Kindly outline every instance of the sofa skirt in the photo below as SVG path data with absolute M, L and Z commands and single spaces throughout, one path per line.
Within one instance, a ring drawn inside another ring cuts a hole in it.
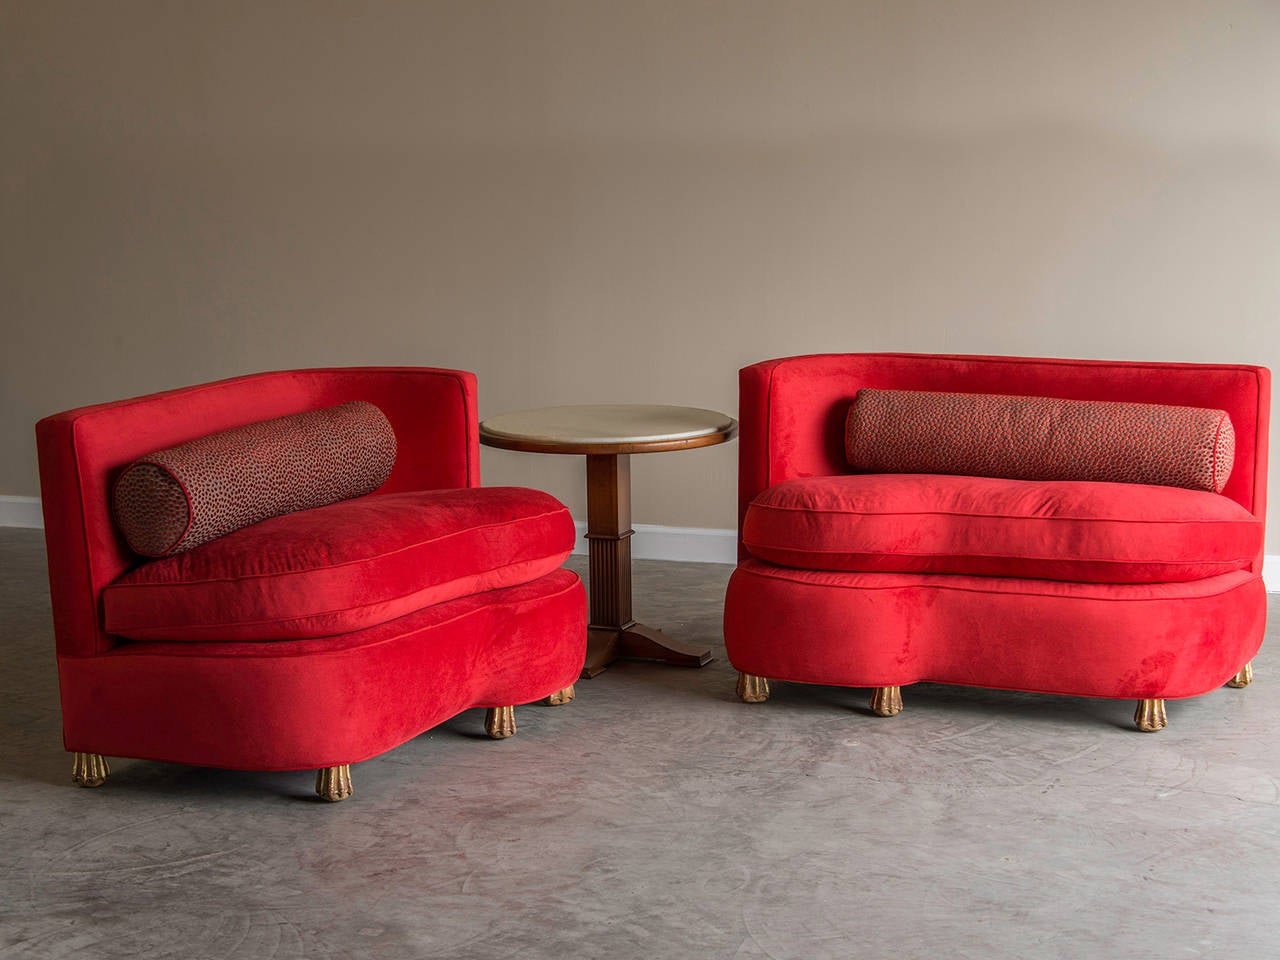
M 736 670 L 770 679 L 855 687 L 899 686 L 924 681 L 1046 693 L 1111 698 L 1184 698 L 1209 692 L 1233 677 L 1261 646 L 1265 623 L 1265 588 L 1260 575 L 1242 570 L 1190 582 L 1120 585 L 936 574 L 829 572 L 785 568 L 747 558 L 733 572 L 725 597 L 724 630 L 728 656 Z
M 508 706 L 538 700 L 574 683 L 583 667 L 586 639 L 586 596 L 577 574 L 561 569 L 531 582 L 451 600 L 351 634 L 301 640 L 252 642 L 122 642 L 99 656 L 59 656 L 65 748 L 72 751 L 244 770 L 283 770 L 327 767 L 358 762 L 385 752 L 468 708 Z

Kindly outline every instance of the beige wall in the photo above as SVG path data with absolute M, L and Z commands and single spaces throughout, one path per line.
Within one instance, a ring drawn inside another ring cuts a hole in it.
M 480 374 L 482 416 L 524 406 L 597 400 L 677 402 L 734 410 L 738 366 L 778 354 L 889 349 L 1280 364 L 1280 20 L 1276 4 L 1235 2 L 639 2 L 12 2 L 0 6 L 0 300 L 4 329 L 0 494 L 37 493 L 31 422 L 61 408 L 256 370 L 314 364 L 397 363 L 461 366 Z M 732 527 L 736 446 L 635 459 L 636 522 Z M 486 481 L 540 484 L 582 509 L 579 462 L 486 450 Z M 1274 522 L 1267 552 L 1280 553 Z

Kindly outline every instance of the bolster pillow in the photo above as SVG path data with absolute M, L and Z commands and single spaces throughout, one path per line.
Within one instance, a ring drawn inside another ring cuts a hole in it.
M 356 401 L 336 406 L 263 421 L 213 434 L 139 458 L 118 477 L 113 490 L 113 511 L 118 527 L 134 552 L 147 557 L 166 556 L 183 551 L 271 517 L 317 507 L 364 495 L 380 487 L 391 473 L 396 453 L 396 436 L 383 412 L 369 402 Z
M 1234 459 L 1234 430 L 1226 411 L 1183 406 L 1004 395 L 863 389 L 857 392 L 846 422 L 846 455 L 851 468 L 864 473 L 934 473 L 1032 480 L 1082 480 L 1164 485 L 1220 492 L 1226 484 Z

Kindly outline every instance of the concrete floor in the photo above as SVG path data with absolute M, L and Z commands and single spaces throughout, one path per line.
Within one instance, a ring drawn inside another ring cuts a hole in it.
M 469 712 L 354 770 L 357 796 L 336 806 L 313 801 L 311 773 L 244 773 L 113 759 L 111 781 L 98 791 L 74 788 L 62 747 L 41 534 L 0 529 L 0 619 L 5 643 L 0 695 L 0 958 L 604 958 L 795 958 L 1268 958 L 1280 957 L 1280 656 L 1276 597 L 1255 685 L 1170 704 L 1168 730 L 1145 736 L 1131 727 L 1132 704 L 919 685 L 905 690 L 906 712 L 890 720 L 869 715 L 864 691 L 779 684 L 770 703 L 739 704 L 719 636 L 725 566 L 640 562 L 635 577 L 637 614 L 647 623 L 718 648 L 718 659 L 702 671 L 629 663 L 584 683 L 571 706 L 518 708 L 519 735 L 504 742 L 483 737 L 481 711 Z

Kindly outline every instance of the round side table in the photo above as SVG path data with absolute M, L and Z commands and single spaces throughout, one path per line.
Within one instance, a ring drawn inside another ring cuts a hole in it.
M 491 447 L 524 452 L 585 455 L 587 484 L 590 613 L 587 652 L 582 677 L 595 677 L 613 661 L 622 658 L 655 660 L 670 664 L 699 667 L 711 661 L 710 650 L 699 650 L 635 621 L 632 615 L 630 454 L 688 450 L 727 442 L 737 433 L 737 421 L 717 411 L 682 406 L 614 404 L 547 407 L 490 417 L 480 424 L 480 442 Z

